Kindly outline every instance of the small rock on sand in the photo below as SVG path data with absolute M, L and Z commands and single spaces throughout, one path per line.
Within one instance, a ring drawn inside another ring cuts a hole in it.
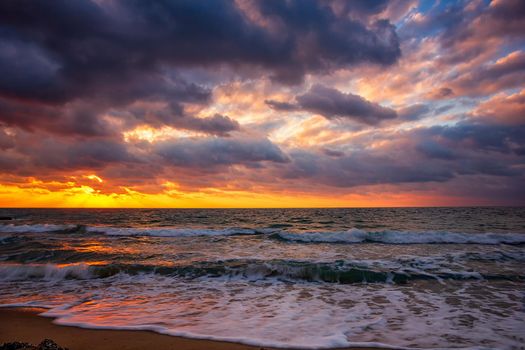
M 40 344 L 36 346 L 28 343 L 17 342 L 5 343 L 0 346 L 0 350 L 69 350 L 66 348 L 62 348 L 52 340 L 48 339 L 44 339 Z

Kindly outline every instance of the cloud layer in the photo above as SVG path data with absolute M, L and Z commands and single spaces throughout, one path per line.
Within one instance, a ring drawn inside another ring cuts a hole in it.
M 417 1 L 362 1 L 316 0 L 266 1 L 251 0 L 185 1 L 77 1 L 9 0 L 0 2 L 0 189 L 0 204 L 8 206 L 17 191 L 37 189 L 41 196 L 82 191 L 99 196 L 173 196 L 174 203 L 194 193 L 213 195 L 243 192 L 253 197 L 286 195 L 294 197 L 325 198 L 358 196 L 373 198 L 372 206 L 385 193 L 405 198 L 403 203 L 422 204 L 416 198 L 440 198 L 439 204 L 525 204 L 525 102 L 523 86 L 525 79 L 525 7 L 522 0 L 425 4 Z

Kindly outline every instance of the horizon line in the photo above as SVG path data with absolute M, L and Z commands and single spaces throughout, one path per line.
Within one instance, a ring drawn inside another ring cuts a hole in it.
M 0 210 L 7 209 L 86 209 L 110 209 L 114 210 L 123 209 L 169 209 L 190 210 L 203 209 L 210 210 L 215 209 L 219 210 L 230 209 L 238 210 L 243 209 L 382 209 L 405 208 L 407 209 L 412 208 L 525 208 L 525 204 L 521 205 L 460 205 L 456 206 L 452 205 L 420 206 L 371 206 L 355 207 L 347 206 L 319 207 L 314 206 L 310 207 L 0 207 Z

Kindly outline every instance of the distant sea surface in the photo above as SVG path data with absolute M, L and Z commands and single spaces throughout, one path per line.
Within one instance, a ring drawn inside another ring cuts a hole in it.
M 382 209 L 187 209 L 0 209 L 0 215 L 14 218 L 0 222 L 0 306 L 39 306 L 47 309 L 44 315 L 56 317 L 59 324 L 96 328 L 153 330 L 160 333 L 197 338 L 224 340 L 264 346 L 304 348 L 329 348 L 351 346 L 373 346 L 435 349 L 450 348 L 522 349 L 525 340 L 525 208 L 386 208 Z

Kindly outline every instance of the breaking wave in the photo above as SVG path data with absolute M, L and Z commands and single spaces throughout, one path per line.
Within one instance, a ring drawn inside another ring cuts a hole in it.
M 272 237 L 291 242 L 310 243 L 344 243 L 348 244 L 357 243 L 409 244 L 483 244 L 487 245 L 502 244 L 525 244 L 525 234 L 517 233 L 466 233 L 444 232 L 412 232 L 392 231 L 370 232 L 354 228 L 346 231 L 336 232 L 308 232 L 300 233 L 280 232 L 273 235 Z
M 82 232 L 85 227 L 81 225 L 67 225 L 45 224 L 33 224 L 31 225 L 27 224 L 19 225 L 9 224 L 0 225 L 0 232 L 3 233 L 71 233 Z
M 508 280 L 512 281 L 525 280 L 525 276 L 519 275 L 491 274 L 484 274 L 473 271 L 452 271 L 446 268 L 423 269 L 410 266 L 388 266 L 388 262 L 361 262 L 338 261 L 330 263 L 321 263 L 287 260 L 256 260 L 234 259 L 225 261 L 201 262 L 192 265 L 174 266 L 159 266 L 139 264 L 109 264 L 105 265 L 73 264 L 66 265 L 52 264 L 10 264 L 0 265 L 0 280 L 5 281 L 39 280 L 50 281 L 93 279 L 106 278 L 122 274 L 132 276 L 151 274 L 174 277 L 192 278 L 207 278 L 240 279 L 250 281 L 266 279 L 275 279 L 292 282 L 319 282 L 345 284 L 362 283 L 386 283 L 403 284 L 418 280 Z
M 103 234 L 111 236 L 140 236 L 163 237 L 189 237 L 212 236 L 261 235 L 269 235 L 273 238 L 289 242 L 302 243 L 332 243 L 345 244 L 368 243 L 397 244 L 480 244 L 485 245 L 508 244 L 514 245 L 525 244 L 525 233 L 469 233 L 429 231 L 425 232 L 399 231 L 380 231 L 374 232 L 353 228 L 346 231 L 306 232 L 294 232 L 284 231 L 274 225 L 263 228 L 251 228 L 233 227 L 216 229 L 202 228 L 156 227 L 123 227 L 43 224 L 27 225 L 19 225 L 7 224 L 0 226 L 0 233 L 49 233 L 72 234 Z
M 5 233 L 60 233 L 67 234 L 80 233 L 103 234 L 114 236 L 142 236 L 165 237 L 183 237 L 206 236 L 221 236 L 244 235 L 249 235 L 270 233 L 276 231 L 271 229 L 258 229 L 240 228 L 236 227 L 220 229 L 192 228 L 156 227 L 133 228 L 127 227 L 94 226 L 76 225 L 57 225 L 49 224 L 19 225 L 8 224 L 6 225 L 0 225 L 0 232 Z

